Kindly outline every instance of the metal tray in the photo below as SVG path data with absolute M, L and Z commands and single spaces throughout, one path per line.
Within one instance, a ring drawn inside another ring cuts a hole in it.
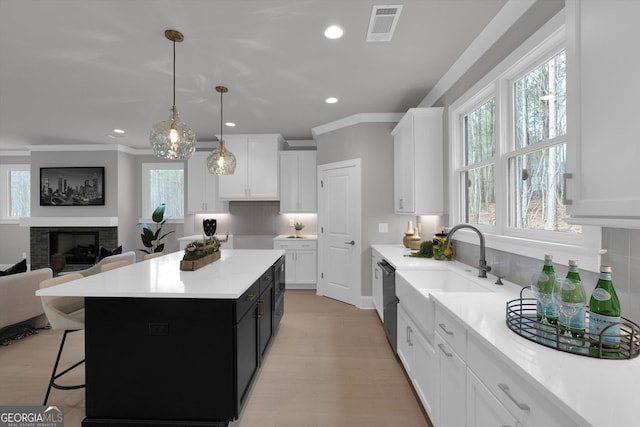
M 561 351 L 583 356 L 604 359 L 631 359 L 637 357 L 640 353 L 640 326 L 621 316 L 620 335 L 612 334 L 612 325 L 604 329 L 596 340 L 591 337 L 588 331 L 589 312 L 587 307 L 586 317 L 587 331 L 583 333 L 569 332 L 562 329 L 556 324 L 544 323 L 537 319 L 536 302 L 535 298 L 522 298 L 524 287 L 519 299 L 508 301 L 506 305 L 506 321 L 507 327 L 517 334 L 535 343 Z M 606 347 L 607 344 L 603 343 L 603 337 L 614 337 L 619 339 L 619 346 L 615 348 Z

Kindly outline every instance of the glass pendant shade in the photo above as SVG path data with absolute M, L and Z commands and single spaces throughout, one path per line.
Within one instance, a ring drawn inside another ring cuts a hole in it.
M 207 157 L 207 168 L 210 173 L 218 175 L 231 175 L 235 172 L 236 164 L 236 159 L 234 154 L 224 148 L 224 140 L 220 140 L 219 146 L 214 149 Z
M 176 106 L 170 107 L 171 117 L 164 121 L 158 123 L 153 126 L 150 133 L 150 141 L 155 156 L 173 160 L 188 160 L 196 149 L 196 135 L 187 125 L 180 120 Z

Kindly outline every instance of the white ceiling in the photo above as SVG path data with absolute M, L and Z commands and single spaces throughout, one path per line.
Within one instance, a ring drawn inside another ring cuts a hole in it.
M 147 148 L 150 126 L 167 118 L 172 101 L 172 43 L 163 36 L 166 29 L 177 29 L 185 35 L 185 42 L 176 44 L 176 103 L 183 121 L 195 131 L 199 141 L 212 141 L 220 131 L 220 100 L 213 87 L 222 84 L 230 88 L 224 99 L 224 118 L 238 124 L 234 129 L 225 128 L 225 133 L 280 133 L 288 140 L 312 139 L 311 129 L 358 113 L 401 112 L 417 106 L 503 6 L 507 0 L 406 0 L 388 3 L 368 0 L 231 0 L 0 0 L 0 150 L 47 144 L 121 144 L 136 148 Z M 365 37 L 373 5 L 400 4 L 404 5 L 392 42 L 366 43 Z M 328 24 L 339 24 L 346 30 L 342 40 L 326 40 L 321 34 Z M 114 127 L 126 130 L 124 138 L 112 139 Z M 331 95 L 340 99 L 331 106 L 323 101 Z

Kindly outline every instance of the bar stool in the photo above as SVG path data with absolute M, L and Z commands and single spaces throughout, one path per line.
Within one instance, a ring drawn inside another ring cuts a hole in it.
M 80 297 L 66 297 L 42 296 L 41 300 L 44 311 L 52 329 L 64 329 L 64 332 L 48 386 L 43 405 L 47 405 L 48 398 L 52 387 L 57 389 L 68 390 L 84 388 L 86 384 L 68 386 L 56 384 L 56 380 L 80 365 L 84 363 L 84 359 L 76 363 L 70 367 L 59 373 L 57 371 L 66 338 L 68 333 L 84 329 L 84 298 Z M 40 283 L 40 289 L 42 289 L 84 277 L 78 273 L 70 273 L 68 274 L 45 280 Z
M 104 272 L 129 265 L 131 265 L 131 263 L 127 260 L 122 260 L 118 261 L 102 265 L 101 268 L 101 272 Z

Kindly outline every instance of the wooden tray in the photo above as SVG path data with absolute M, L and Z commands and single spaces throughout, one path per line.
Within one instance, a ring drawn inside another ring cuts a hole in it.
M 180 270 L 185 271 L 194 271 L 207 265 L 221 258 L 221 252 L 219 249 L 218 251 L 197 260 L 189 261 L 182 260 L 180 266 Z

